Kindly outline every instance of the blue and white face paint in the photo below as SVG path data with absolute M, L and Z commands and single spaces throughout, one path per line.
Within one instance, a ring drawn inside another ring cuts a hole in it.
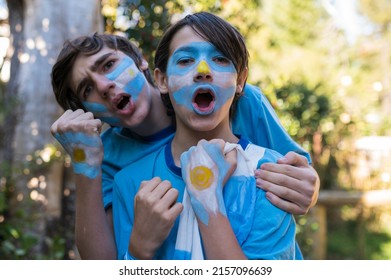
M 137 67 L 134 61 L 129 57 L 125 56 L 115 68 L 113 71 L 104 76 L 115 83 L 116 87 L 121 88 L 123 92 L 122 99 L 125 98 L 129 101 L 127 105 L 135 103 L 142 92 L 144 87 L 147 82 L 143 74 Z M 112 110 L 111 110 L 104 105 L 100 103 L 93 102 L 89 102 L 85 101 L 83 104 L 87 110 L 93 113 L 96 118 L 98 118 L 107 123 L 114 126 L 121 125 L 121 120 L 118 118 L 113 116 Z M 118 106 L 118 104 L 112 104 L 112 106 Z M 128 100 L 126 94 L 130 95 Z M 117 108 L 118 110 L 122 110 L 122 108 Z
M 87 110 L 93 113 L 94 117 L 99 119 L 104 122 L 105 122 L 110 125 L 119 125 L 120 123 L 120 119 L 112 116 L 112 113 L 109 112 L 107 108 L 103 104 L 92 102 L 83 102 L 82 104 L 84 105 Z
M 227 101 L 232 99 L 236 90 L 237 73 L 233 63 L 229 60 L 211 44 L 207 42 L 195 42 L 182 46 L 175 50 L 169 60 L 167 70 L 168 84 L 172 91 L 174 101 L 178 104 L 201 115 L 208 115 L 220 109 Z M 195 82 L 197 75 L 204 76 Z
M 143 74 L 137 67 L 134 61 L 129 57 L 125 56 L 118 66 L 109 74 L 105 75 L 107 78 L 115 83 L 117 87 L 122 88 L 124 92 L 130 94 L 135 103 L 137 101 L 138 97 L 142 91 L 144 86 L 146 82 L 145 78 Z

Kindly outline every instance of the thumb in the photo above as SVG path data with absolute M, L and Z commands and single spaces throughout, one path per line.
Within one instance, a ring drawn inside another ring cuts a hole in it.
M 279 159 L 278 159 L 277 163 L 282 164 L 287 164 L 299 167 L 302 166 L 309 166 L 308 161 L 306 157 L 294 152 L 288 152 L 285 156 Z

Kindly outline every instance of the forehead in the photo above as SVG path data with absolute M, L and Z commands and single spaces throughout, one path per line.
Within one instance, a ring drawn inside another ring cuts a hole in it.
M 92 72 L 97 72 L 96 65 L 99 61 L 103 64 L 102 58 L 107 57 L 116 56 L 120 58 L 126 56 L 122 51 L 112 49 L 106 46 L 104 46 L 101 50 L 96 53 L 91 55 L 87 55 L 82 53 L 77 56 L 71 71 L 70 78 L 69 82 L 72 90 L 75 91 L 79 83 L 87 76 Z
M 173 52 L 179 48 L 194 42 L 206 42 L 206 40 L 201 37 L 189 26 L 186 26 L 181 29 L 174 35 L 172 40 L 170 44 L 170 54 L 171 56 Z

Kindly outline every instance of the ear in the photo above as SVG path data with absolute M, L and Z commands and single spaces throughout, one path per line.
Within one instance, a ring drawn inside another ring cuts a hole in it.
M 159 68 L 155 68 L 154 72 L 154 76 L 155 82 L 161 94 L 167 94 L 168 92 L 167 75 L 162 72 L 161 72 Z
M 143 58 L 140 66 L 141 67 L 139 67 L 141 71 L 149 70 L 148 69 L 149 65 L 148 62 L 144 59 Z
M 237 84 L 236 91 L 238 93 L 242 93 L 244 86 L 248 76 L 248 68 L 246 67 L 241 73 L 238 78 L 237 80 Z

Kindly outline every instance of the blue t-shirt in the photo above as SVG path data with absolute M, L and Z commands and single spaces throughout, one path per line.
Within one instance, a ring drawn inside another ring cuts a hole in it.
M 300 251 L 296 251 L 295 236 L 296 227 L 293 215 L 282 210 L 272 204 L 265 196 L 265 192 L 257 187 L 253 176 L 243 176 L 243 166 L 238 174 L 234 173 L 224 187 L 223 194 L 227 216 L 237 239 L 245 255 L 250 259 L 302 259 Z M 115 179 L 113 199 L 113 217 L 118 256 L 119 260 L 129 255 L 128 250 L 129 240 L 134 220 L 134 198 L 141 182 L 157 176 L 164 180 L 169 180 L 179 192 L 178 201 L 182 201 L 185 187 L 180 168 L 174 165 L 171 149 L 171 142 L 135 163 L 128 166 L 116 174 Z M 254 145 L 242 138 L 239 143 L 244 151 L 246 160 L 254 168 L 265 162 L 275 162 L 282 156 L 277 152 Z M 155 259 L 175 259 L 179 256 L 187 256 L 175 248 L 179 223 L 179 216 L 169 235 L 155 255 Z M 244 170 L 253 170 L 252 167 Z
M 290 137 L 279 121 L 277 116 L 267 99 L 258 88 L 247 83 L 244 89 L 244 95 L 239 98 L 236 111 L 236 116 L 232 121 L 232 129 L 235 134 L 241 135 L 255 144 L 264 147 L 277 151 L 283 155 L 290 151 L 296 152 L 307 157 L 308 161 L 311 163 L 310 155 Z M 105 208 L 111 207 L 112 202 L 113 182 L 115 174 L 123 168 L 157 150 L 169 142 L 173 137 L 175 131 L 175 127 L 169 127 L 154 135 L 142 138 L 134 135 L 126 128 L 111 127 L 102 134 L 102 138 L 104 149 L 104 156 L 102 168 L 103 203 Z

